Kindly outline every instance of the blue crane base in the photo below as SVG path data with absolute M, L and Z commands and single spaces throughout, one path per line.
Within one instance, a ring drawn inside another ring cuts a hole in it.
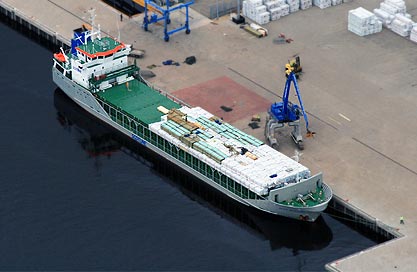
M 177 32 L 184 30 L 187 35 L 191 33 L 189 26 L 189 5 L 194 4 L 194 0 L 186 3 L 180 4 L 174 7 L 175 8 L 170 8 L 170 1 L 167 1 L 166 5 L 166 9 L 158 5 L 150 0 L 145 0 L 145 12 L 143 24 L 144 31 L 148 31 L 148 26 L 152 24 L 156 23 L 160 21 L 164 21 L 164 39 L 167 43 L 169 40 L 169 36 Z M 184 26 L 179 27 L 168 31 L 168 26 L 171 22 L 170 13 L 177 10 L 181 9 L 186 8 L 186 17 L 185 21 Z M 159 16 L 154 13 L 150 16 L 148 14 L 149 10 L 148 9 L 148 5 L 150 5 L 157 10 L 163 15 Z
M 289 102 L 287 108 L 287 112 L 284 112 L 284 103 L 282 102 L 277 102 L 273 104 L 272 103 L 270 110 L 270 111 L 275 119 L 279 122 L 283 122 L 283 123 L 296 121 L 300 119 L 301 111 L 300 107 L 297 105 Z
M 307 132 L 309 132 L 308 125 L 308 118 L 304 109 L 296 78 L 296 77 L 293 71 L 288 75 L 286 82 L 282 99 L 282 101 L 272 104 L 268 112 L 269 115 L 267 121 L 265 128 L 265 136 L 271 146 L 278 147 L 278 142 L 275 137 L 275 130 L 282 127 L 286 124 L 293 127 L 294 129 L 291 135 L 295 143 L 298 145 L 299 149 L 303 149 L 304 147 L 302 137 L 299 126 L 300 124 L 300 117 L 303 116 L 305 121 L 306 125 Z M 289 101 L 290 90 L 292 82 L 294 85 L 296 94 L 298 98 L 300 105 L 294 104 Z

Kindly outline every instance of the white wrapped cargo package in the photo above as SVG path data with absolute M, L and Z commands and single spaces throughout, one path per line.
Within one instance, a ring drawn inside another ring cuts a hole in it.
M 270 10 L 271 21 L 274 21 L 280 19 L 281 15 L 281 9 L 282 11 L 281 7 L 278 7 Z
M 247 16 L 247 1 L 246 0 L 242 2 L 242 12 L 243 16 Z
M 411 31 L 410 36 L 410 40 L 416 43 L 417 43 L 417 24 L 416 27 L 415 25 Z
M 278 7 L 279 7 L 279 1 L 273 0 L 275 1 L 270 1 L 263 4 L 266 6 L 266 7 L 268 11 L 272 11 L 270 10 Z
M 249 4 L 255 7 L 257 7 L 263 5 L 263 1 L 261 0 L 248 0 Z
M 267 7 L 264 5 L 260 5 L 262 6 L 258 6 L 254 9 L 256 10 L 256 14 L 260 14 L 265 12 L 267 11 Z
M 261 25 L 266 24 L 270 21 L 270 13 L 267 11 L 259 14 L 257 14 L 256 19 L 255 21 L 259 24 Z
M 284 4 L 280 6 L 281 8 L 281 18 L 282 16 L 286 16 L 290 13 L 289 10 L 289 6 L 288 4 Z
M 385 0 L 384 3 L 391 6 L 395 7 L 398 11 L 398 13 L 405 13 L 406 11 L 406 5 L 404 1 L 402 0 Z
M 379 9 L 374 9 L 373 12 L 376 16 L 383 24 L 384 27 L 390 28 L 390 26 L 395 17 L 394 15 L 390 14 L 387 12 L 383 10 Z
M 300 9 L 304 10 L 310 8 L 312 5 L 312 0 L 300 0 Z
M 406 15 L 401 14 L 397 14 L 396 13 L 395 18 L 391 24 L 391 30 L 396 33 L 400 35 L 400 36 L 407 37 L 410 35 L 412 28 L 413 30 L 414 22 L 410 19 L 405 16 Z
M 331 0 L 331 5 L 333 6 L 342 4 L 343 0 Z
M 327 8 L 331 6 L 331 0 L 313 0 L 313 5 L 319 7 L 321 9 Z
M 398 19 L 394 19 L 391 25 L 391 30 L 399 35 L 403 37 L 407 37 L 410 35 L 411 29 L 410 31 L 406 23 Z
M 299 0 L 286 0 L 286 2 L 289 6 L 289 12 L 291 13 L 295 12 L 299 10 L 300 3 Z
M 380 9 L 381 9 L 393 15 L 397 14 L 398 12 L 399 14 L 401 9 L 399 7 L 388 4 L 384 2 L 383 2 L 381 3 L 380 4 Z
M 376 33 L 382 31 L 382 22 L 378 20 L 378 18 L 371 12 L 361 7 L 354 10 L 350 10 L 348 14 L 348 30 L 360 36 L 363 36 Z

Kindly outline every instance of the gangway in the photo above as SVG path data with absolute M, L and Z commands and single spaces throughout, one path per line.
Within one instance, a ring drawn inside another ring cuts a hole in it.
M 151 24 L 156 23 L 160 21 L 164 21 L 164 39 L 167 43 L 169 40 L 169 36 L 175 33 L 185 29 L 185 34 L 190 34 L 191 31 L 189 25 L 189 6 L 194 4 L 194 0 L 191 0 L 185 3 L 180 3 L 176 5 L 171 6 L 170 0 L 166 0 L 166 6 L 161 6 L 157 4 L 154 0 L 133 0 L 139 4 L 143 2 L 145 10 L 144 15 L 143 27 L 145 31 L 148 31 L 148 26 Z M 171 22 L 170 16 L 171 12 L 178 10 L 183 9 L 184 7 L 186 11 L 185 14 L 185 21 L 184 25 L 174 29 L 168 31 L 168 26 Z M 153 13 L 149 16 L 149 12 Z

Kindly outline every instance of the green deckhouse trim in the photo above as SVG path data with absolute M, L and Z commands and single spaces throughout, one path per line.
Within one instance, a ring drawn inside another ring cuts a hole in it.
M 143 123 L 148 125 L 155 122 L 161 121 L 161 116 L 164 114 L 157 110 L 157 106 L 163 106 L 168 109 L 176 108 L 180 108 L 180 105 L 174 102 L 163 95 L 152 89 L 143 83 L 135 79 L 126 83 L 114 86 L 104 91 L 101 91 L 96 94 L 104 101 L 108 102 L 137 119 Z

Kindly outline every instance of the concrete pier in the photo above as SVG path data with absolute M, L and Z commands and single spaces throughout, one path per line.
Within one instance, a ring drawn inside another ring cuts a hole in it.
M 62 0 L 40 0 L 36 1 L 0 0 L 1 11 L 14 18 L 29 23 L 52 38 L 65 44 L 72 37 L 72 30 L 89 21 L 88 9 L 95 8 L 97 15 L 95 21 L 105 33 L 117 37 L 139 49 L 146 49 L 146 55 L 139 63 L 142 68 L 152 65 L 157 65 L 152 71 L 157 75 L 151 82 L 161 88 L 172 93 L 215 79 L 226 77 L 252 91 L 254 95 L 272 102 L 279 100 L 284 86 L 284 65 L 295 53 L 300 55 L 304 73 L 299 83 L 305 106 L 309 114 L 311 129 L 316 132 L 315 138 L 305 138 L 305 147 L 300 162 L 309 167 L 313 173 L 322 171 L 326 181 L 332 188 L 337 196 L 334 208 L 354 210 L 353 216 L 366 223 L 373 222 L 375 226 L 399 237 L 388 242 L 328 264 L 326 268 L 333 271 L 415 271 L 417 250 L 417 208 L 415 192 L 417 192 L 417 122 L 417 54 L 417 45 L 386 29 L 372 36 L 359 37 L 347 30 L 347 11 L 361 6 L 370 10 L 379 6 L 380 0 L 357 0 L 323 10 L 314 7 L 304 11 L 300 11 L 265 25 L 269 32 L 269 37 L 258 39 L 240 29 L 226 17 L 211 21 L 196 12 L 191 11 L 191 34 L 177 33 L 171 37 L 169 44 L 163 41 L 162 26 L 152 25 L 150 33 L 141 30 L 142 14 L 120 21 L 120 13 L 99 0 L 68 1 Z M 248 125 L 251 115 L 260 114 L 264 120 L 266 110 L 259 112 L 247 112 L 247 116 L 232 122 L 235 126 L 263 140 L 263 128 L 251 129 Z M 295 148 L 289 136 L 290 129 L 279 135 L 281 152 L 293 157 Z M 413 20 L 417 22 L 417 1 L 406 0 L 407 8 Z M 274 44 L 273 39 L 283 32 L 288 37 L 295 40 L 289 44 Z M 189 55 L 196 55 L 197 63 L 191 66 L 181 63 Z M 171 59 L 181 62 L 180 66 L 161 66 L 162 60 Z M 173 24 L 181 24 L 182 13 L 172 18 Z M 222 98 L 218 97 L 218 106 L 222 106 Z M 226 106 L 240 105 L 238 96 L 235 104 Z M 400 224 L 401 215 L 405 220 L 405 224 Z

